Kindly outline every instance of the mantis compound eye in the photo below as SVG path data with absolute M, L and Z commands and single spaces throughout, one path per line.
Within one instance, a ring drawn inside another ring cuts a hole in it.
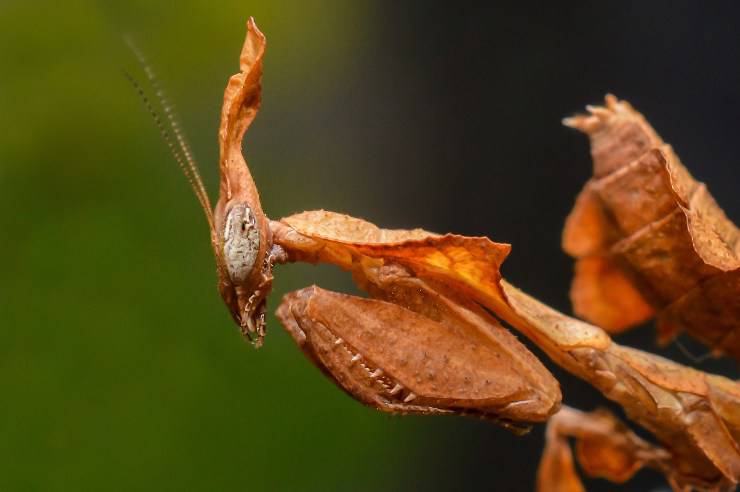
M 230 279 L 236 285 L 244 284 L 250 276 L 255 266 L 260 246 L 260 236 L 255 215 L 249 206 L 245 203 L 237 203 L 228 212 L 224 229 L 224 236 L 223 253 Z

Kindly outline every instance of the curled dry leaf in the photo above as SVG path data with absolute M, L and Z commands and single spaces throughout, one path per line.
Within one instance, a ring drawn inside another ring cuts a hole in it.
M 719 353 L 726 353 L 740 360 L 740 231 L 725 215 L 708 192 L 706 186 L 693 178 L 669 146 L 664 143 L 643 117 L 628 104 L 609 95 L 605 107 L 589 107 L 591 114 L 565 119 L 566 125 L 579 129 L 589 135 L 595 175 L 585 186 L 567 220 L 563 235 L 564 250 L 577 258 L 576 272 L 571 291 L 573 306 L 577 314 L 616 333 L 657 315 L 660 341 L 668 341 L 680 330 L 684 330 Z

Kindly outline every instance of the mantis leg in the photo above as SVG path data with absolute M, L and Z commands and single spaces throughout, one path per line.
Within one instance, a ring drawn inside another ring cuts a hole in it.
M 479 417 L 515 428 L 517 422 L 543 421 L 552 412 L 553 401 L 544 398 L 539 389 L 518 371 L 505 350 L 492 343 L 485 343 L 465 325 L 451 327 L 393 303 L 375 299 L 368 299 L 332 292 L 313 286 L 286 295 L 277 311 L 277 316 L 309 359 L 349 395 L 367 405 L 382 411 L 401 414 L 453 414 Z
M 609 411 L 602 409 L 591 412 L 584 412 L 565 406 L 547 422 L 546 444 L 538 470 L 537 492 L 583 492 L 585 489 L 576 471 L 569 438 L 574 438 L 578 464 L 586 476 L 597 478 L 603 478 L 616 483 L 622 483 L 631 479 L 635 473 L 644 467 L 651 468 L 664 473 L 674 491 L 681 492 L 691 490 L 690 486 L 681 483 L 681 477 L 675 476 L 674 472 L 677 468 L 673 462 L 671 453 L 660 447 L 651 444 L 636 435 Z M 705 484 L 708 490 L 723 490 L 714 484 Z

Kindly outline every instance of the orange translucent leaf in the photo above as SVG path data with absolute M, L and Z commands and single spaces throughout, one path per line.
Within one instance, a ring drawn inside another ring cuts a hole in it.
M 485 285 L 498 292 L 499 268 L 511 249 L 509 244 L 495 243 L 484 237 L 475 238 L 451 234 L 439 235 L 419 229 L 409 230 L 393 230 L 381 229 L 367 221 L 326 211 L 312 211 L 286 217 L 280 221 L 302 235 L 324 241 L 337 249 L 368 257 L 389 259 L 408 266 L 420 276 L 434 277 L 443 282 L 455 281 L 462 284 Z

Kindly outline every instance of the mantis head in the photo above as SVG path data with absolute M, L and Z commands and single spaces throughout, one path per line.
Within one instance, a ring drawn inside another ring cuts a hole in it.
M 219 131 L 220 157 L 220 191 L 211 226 L 211 240 L 216 259 L 219 278 L 219 291 L 235 320 L 245 335 L 258 347 L 262 344 L 265 331 L 265 316 L 266 298 L 271 289 L 272 277 L 272 239 L 267 218 L 263 213 L 257 189 L 241 150 L 243 136 L 258 112 L 261 92 L 262 61 L 265 48 L 265 38 L 250 17 L 247 27 L 248 31 L 240 59 L 241 72 L 231 77 L 226 87 Z
M 141 85 L 125 71 L 126 76 L 134 86 L 154 120 L 162 136 L 191 186 L 205 214 L 211 233 L 211 242 L 215 255 L 219 280 L 219 292 L 243 334 L 257 347 L 261 346 L 265 332 L 265 302 L 271 288 L 273 252 L 280 252 L 279 248 L 273 249 L 269 221 L 263 213 L 256 187 L 241 151 L 242 138 L 259 110 L 261 90 L 262 60 L 265 48 L 265 38 L 250 17 L 247 26 L 247 34 L 240 58 L 240 73 L 230 78 L 225 91 L 219 133 L 220 157 L 219 161 L 220 177 L 219 198 L 216 207 L 212 208 L 195 160 L 191 151 L 149 65 L 133 44 L 128 44 L 141 63 L 163 109 L 165 118 L 161 118 Z

